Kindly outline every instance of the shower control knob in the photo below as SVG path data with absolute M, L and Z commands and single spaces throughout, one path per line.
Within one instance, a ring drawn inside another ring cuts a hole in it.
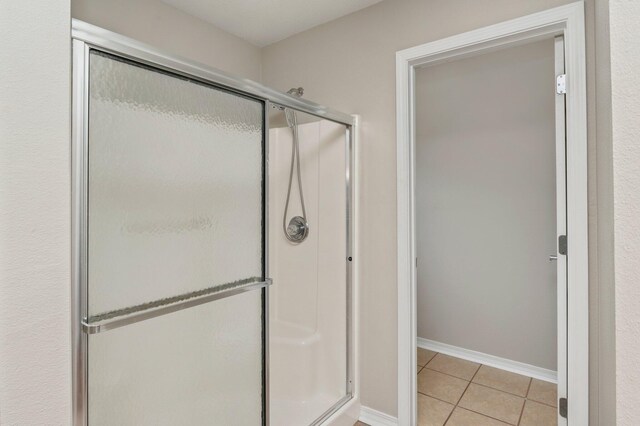
M 295 216 L 290 220 L 288 225 L 286 229 L 286 236 L 288 240 L 292 242 L 297 244 L 302 242 L 307 236 L 309 232 L 309 227 L 307 222 L 304 217 L 299 216 Z

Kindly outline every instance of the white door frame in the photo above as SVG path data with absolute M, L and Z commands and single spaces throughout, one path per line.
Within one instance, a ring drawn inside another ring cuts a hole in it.
M 581 1 L 457 35 L 397 52 L 396 57 L 397 157 L 397 216 L 398 346 L 398 426 L 411 426 L 417 424 L 416 413 L 416 281 L 415 202 L 414 198 L 415 178 L 415 68 L 421 66 L 469 56 L 557 35 L 564 35 L 567 84 L 566 107 L 566 151 L 568 260 L 567 265 L 567 368 L 568 426 L 583 426 L 589 423 L 588 294 L 587 136 L 584 3 Z

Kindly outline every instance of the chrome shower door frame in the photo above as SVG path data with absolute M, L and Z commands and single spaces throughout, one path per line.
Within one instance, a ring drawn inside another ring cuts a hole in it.
M 72 305 L 72 347 L 73 425 L 78 426 L 88 425 L 88 366 L 87 291 L 87 255 L 88 135 L 89 55 L 91 50 L 101 51 L 178 75 L 256 100 L 263 103 L 263 205 L 265 222 L 263 240 L 264 282 L 250 289 L 262 288 L 263 334 L 263 423 L 269 426 L 269 334 L 268 239 L 268 168 L 269 160 L 268 145 L 269 125 L 267 117 L 272 103 L 346 125 L 345 143 L 346 167 L 345 173 L 346 197 L 346 246 L 347 338 L 346 395 L 312 424 L 320 424 L 330 417 L 354 397 L 355 389 L 355 337 L 353 285 L 354 199 L 354 151 L 356 118 L 352 116 L 303 99 L 293 97 L 247 79 L 240 78 L 161 51 L 123 36 L 74 19 L 72 25 Z

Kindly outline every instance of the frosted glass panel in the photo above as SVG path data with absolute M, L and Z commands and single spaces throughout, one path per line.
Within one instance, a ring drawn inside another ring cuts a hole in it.
M 164 426 L 186 425 L 229 426 L 257 426 L 262 424 L 262 410 L 261 291 L 253 291 L 175 313 L 134 324 L 89 337 L 89 426 Z
M 263 103 L 177 76 L 93 51 L 90 56 L 88 168 L 88 249 L 87 300 L 89 321 L 97 316 L 112 316 L 137 306 L 176 299 L 183 300 L 206 289 L 225 288 L 232 283 L 263 280 Z M 90 425 L 263 425 L 263 292 L 255 290 L 88 336 L 88 419 Z
M 88 310 L 90 316 L 250 278 L 262 276 L 262 171 L 263 107 L 262 103 L 172 75 L 93 52 L 90 56 L 89 142 L 89 229 Z

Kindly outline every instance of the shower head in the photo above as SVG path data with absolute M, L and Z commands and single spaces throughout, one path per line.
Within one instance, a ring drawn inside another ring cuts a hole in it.
M 299 87 L 297 88 L 293 88 L 289 89 L 286 93 L 291 96 L 296 98 L 300 98 L 304 95 L 304 91 L 303 87 Z M 274 108 L 283 111 L 287 110 L 287 108 L 276 104 L 272 104 L 272 108 Z
M 301 87 L 297 87 L 299 88 L 292 88 L 286 93 L 290 95 L 291 95 L 295 97 L 302 97 L 304 92 L 304 89 Z
M 288 126 L 293 129 L 297 126 L 297 119 L 296 115 L 294 111 L 288 108 L 284 108 L 285 115 Z M 304 90 L 301 86 L 297 88 L 292 88 L 286 93 L 292 96 L 298 98 L 302 97 Z

